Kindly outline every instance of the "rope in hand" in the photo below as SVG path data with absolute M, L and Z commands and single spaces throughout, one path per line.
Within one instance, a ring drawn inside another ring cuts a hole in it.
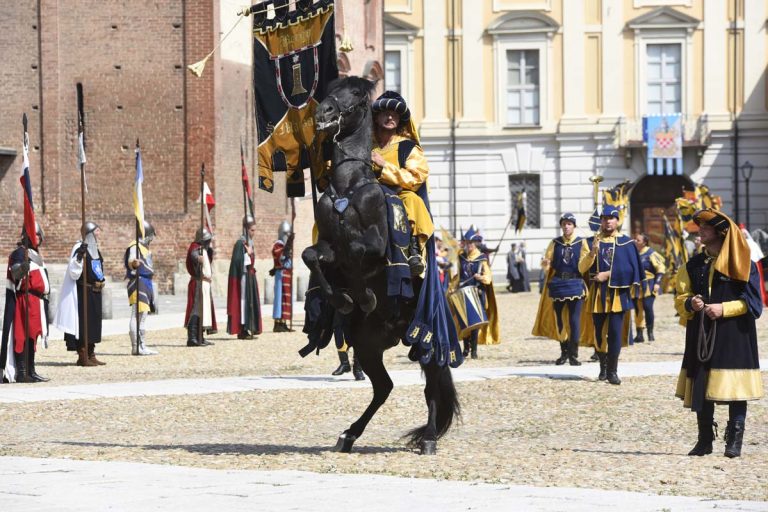
M 711 327 L 708 333 L 706 330 L 705 323 L 706 315 L 702 309 L 700 312 L 698 337 L 697 342 L 697 357 L 700 362 L 705 363 L 709 361 L 713 355 L 717 326 L 717 320 L 712 320 Z

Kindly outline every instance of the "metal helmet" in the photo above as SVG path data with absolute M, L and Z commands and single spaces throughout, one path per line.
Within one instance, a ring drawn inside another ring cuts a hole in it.
M 44 233 L 39 223 L 35 221 L 35 228 L 38 241 L 38 246 L 41 245 L 44 239 Z M 28 239 L 25 227 L 23 225 L 21 235 L 22 243 Z
M 206 228 L 199 228 L 196 232 L 195 239 L 195 243 L 202 244 L 206 242 L 210 242 L 213 238 L 213 236 L 210 231 Z
M 280 225 L 278 229 L 278 239 L 286 243 L 288 239 L 292 233 L 292 229 L 291 224 L 287 220 L 283 220 Z
M 94 232 L 99 227 L 95 222 L 89 221 L 87 221 L 82 225 L 81 230 L 81 235 L 83 239 L 85 239 L 87 235 Z
M 156 235 L 156 231 L 154 227 L 147 220 L 143 220 L 144 236 L 141 241 L 145 245 L 149 245 L 153 240 Z
M 256 222 L 255 221 L 254 217 L 249 214 L 243 217 L 243 222 L 242 220 L 243 228 L 243 229 L 247 230 L 249 225 L 250 225 Z

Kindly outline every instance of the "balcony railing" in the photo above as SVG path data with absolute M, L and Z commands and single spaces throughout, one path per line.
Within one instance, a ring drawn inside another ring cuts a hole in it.
M 699 115 L 682 115 L 683 141 L 683 147 L 705 147 L 709 145 L 710 133 L 706 114 Z M 646 146 L 643 134 L 643 118 L 629 118 L 621 117 L 616 127 L 615 140 L 615 146 L 622 148 L 641 148 Z

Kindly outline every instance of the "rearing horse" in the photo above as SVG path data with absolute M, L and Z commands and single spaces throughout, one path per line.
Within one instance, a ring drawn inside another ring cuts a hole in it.
M 325 100 L 319 105 L 315 115 L 316 127 L 333 138 L 332 166 L 327 187 L 316 208 L 318 242 L 304 250 L 302 257 L 318 282 L 323 295 L 337 311 L 345 316 L 345 335 L 347 343 L 352 346 L 373 386 L 373 399 L 359 419 L 340 435 L 336 447 L 338 451 L 349 452 L 376 412 L 387 399 L 394 386 L 383 363 L 383 352 L 399 343 L 404 338 L 416 308 L 416 300 L 404 302 L 392 300 L 387 296 L 386 253 L 388 245 L 387 204 L 385 195 L 371 168 L 372 132 L 372 118 L 370 100 L 375 84 L 359 77 L 348 77 L 333 83 Z M 448 365 L 439 366 L 434 360 L 421 365 L 426 379 L 425 396 L 428 407 L 427 424 L 408 432 L 410 446 L 418 446 L 423 454 L 435 454 L 437 440 L 446 433 L 459 411 L 459 403 Z

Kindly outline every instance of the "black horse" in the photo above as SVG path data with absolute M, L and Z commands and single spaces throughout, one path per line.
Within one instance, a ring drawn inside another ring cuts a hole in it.
M 340 435 L 335 450 L 349 452 L 376 412 L 387 399 L 394 386 L 383 363 L 383 352 L 396 345 L 404 338 L 416 308 L 416 301 L 400 302 L 389 300 L 387 293 L 386 259 L 385 254 L 388 242 L 387 207 L 384 194 L 371 168 L 372 128 L 371 97 L 375 84 L 359 77 L 347 77 L 333 83 L 325 100 L 319 105 L 315 115 L 316 127 L 333 140 L 332 168 L 329 177 L 329 184 L 316 208 L 316 219 L 319 237 L 316 244 L 304 250 L 302 257 L 318 282 L 323 295 L 337 311 L 345 316 L 345 335 L 373 386 L 373 399 L 359 419 Z M 421 366 L 426 379 L 425 396 L 428 407 L 428 423 L 407 433 L 410 447 L 418 447 L 423 454 L 435 454 L 437 440 L 445 434 L 459 413 L 459 403 L 449 367 L 439 365 L 433 360 Z

